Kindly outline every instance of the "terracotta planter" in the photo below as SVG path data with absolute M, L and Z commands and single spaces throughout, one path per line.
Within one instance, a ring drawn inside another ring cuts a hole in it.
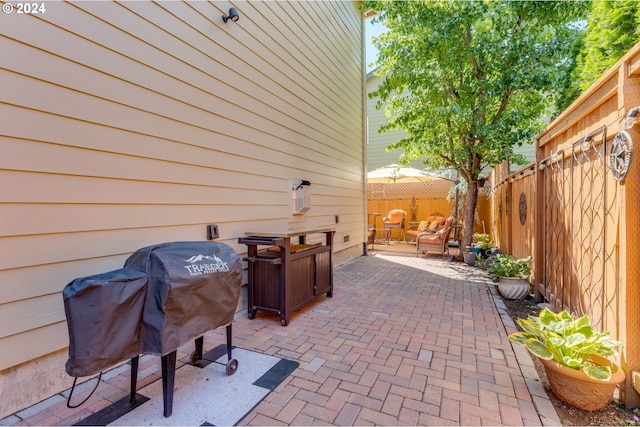
M 527 278 L 507 277 L 499 277 L 499 281 L 497 286 L 500 294 L 506 299 L 515 299 L 513 300 L 521 299 L 525 297 L 530 293 L 531 289 Z
M 612 400 L 616 385 L 625 380 L 625 375 L 624 371 L 607 359 L 597 356 L 592 356 L 592 360 L 596 363 L 602 365 L 609 365 L 612 370 L 612 376 L 609 381 L 597 380 L 589 377 L 580 370 L 572 369 L 559 364 L 552 360 L 539 359 L 544 366 L 552 390 L 555 395 L 562 400 L 580 409 L 591 411 L 602 409 Z

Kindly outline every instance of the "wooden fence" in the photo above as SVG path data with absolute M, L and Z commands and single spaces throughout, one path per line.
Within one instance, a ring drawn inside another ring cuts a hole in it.
M 446 217 L 453 216 L 459 220 L 462 216 L 465 201 L 463 196 L 457 197 L 457 214 L 456 210 L 456 194 L 450 192 L 453 182 L 439 179 L 431 181 L 414 183 L 367 184 L 367 197 L 369 220 L 371 224 L 375 214 L 378 237 L 382 237 L 381 232 L 382 228 L 382 219 L 393 209 L 403 209 L 407 214 L 405 229 L 413 223 L 419 222 L 434 214 L 440 214 Z M 489 206 L 487 194 L 483 192 L 478 197 L 478 217 L 473 230 L 480 233 L 485 230 L 489 233 Z M 394 232 L 393 238 L 400 237 Z
M 620 362 L 628 377 L 621 389 L 620 397 L 628 407 L 639 407 L 639 395 L 634 386 L 636 371 L 640 371 L 640 227 L 640 165 L 631 161 L 634 141 L 640 141 L 640 124 L 625 126 L 625 120 L 640 104 L 640 44 L 638 44 L 554 121 L 536 138 L 536 162 L 505 178 L 502 167 L 495 170 L 493 189 L 490 197 L 492 233 L 502 251 L 520 257 L 530 254 L 534 256 L 533 280 L 537 294 L 560 309 L 566 309 L 575 315 L 587 314 L 599 330 L 612 332 L 613 337 L 625 343 Z
M 502 252 L 512 254 L 516 259 L 535 254 L 535 241 L 534 237 L 535 231 L 535 165 L 529 165 L 517 173 L 508 177 L 496 185 L 489 199 L 491 224 L 491 231 L 495 242 Z

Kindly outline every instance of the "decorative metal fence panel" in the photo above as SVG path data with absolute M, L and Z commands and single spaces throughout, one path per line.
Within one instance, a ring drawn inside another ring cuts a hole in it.
M 607 185 L 608 176 L 606 128 L 602 127 L 581 140 L 564 149 L 559 150 L 541 162 L 544 179 L 544 251 L 544 283 L 545 297 L 554 305 L 568 310 L 577 315 L 588 315 L 596 327 L 604 328 L 606 312 L 615 319 L 615 310 L 617 294 L 616 281 L 607 279 L 616 276 L 617 260 L 615 245 L 606 245 L 607 230 L 612 229 L 616 218 L 611 202 L 614 198 L 607 195 L 608 187 L 617 188 Z M 614 275 L 607 275 L 606 270 L 613 270 Z M 609 329 L 615 325 L 606 325 Z

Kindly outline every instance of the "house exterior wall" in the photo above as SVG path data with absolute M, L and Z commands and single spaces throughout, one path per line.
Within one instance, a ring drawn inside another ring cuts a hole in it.
M 371 98 L 367 97 L 367 170 L 371 171 L 377 168 L 391 164 L 398 163 L 402 153 L 401 149 L 386 152 L 386 148 L 392 144 L 399 141 L 407 136 L 406 132 L 399 130 L 389 131 L 381 133 L 378 132 L 381 126 L 388 124 L 388 118 L 385 114 L 385 109 L 386 103 L 379 109 L 375 108 L 380 99 L 376 97 Z M 530 162 L 535 161 L 535 145 L 533 144 L 525 144 L 513 148 L 514 153 L 523 155 Z M 374 75 L 374 71 L 367 73 L 366 84 L 366 90 L 368 94 L 376 90 L 383 79 Z M 418 169 L 424 169 L 424 165 L 421 160 L 412 160 L 409 165 Z M 512 171 L 520 170 L 523 166 L 514 164 L 510 166 Z
M 248 230 L 336 227 L 335 265 L 363 254 L 365 205 L 364 192 L 364 63 L 362 18 L 355 1 L 316 2 L 224 1 L 99 2 L 47 2 L 45 13 L 3 16 L 0 36 L 0 110 L 4 120 L 0 130 L 0 358 L 0 418 L 71 386 L 71 378 L 64 373 L 68 336 L 61 291 L 72 279 L 120 268 L 133 250 L 166 241 L 206 240 L 206 224 L 219 224 L 220 242 L 229 244 L 242 255 L 247 249 L 236 240 Z M 311 209 L 304 215 L 291 215 L 291 179 L 311 181 Z M 223 23 L 221 16 L 234 6 L 241 16 L 238 22 Z
M 524 156 L 528 163 L 535 162 L 535 157 L 536 151 L 535 142 L 530 144 L 525 144 L 518 146 L 513 147 L 513 152 L 516 154 L 520 154 Z M 523 169 L 527 165 L 521 165 L 510 163 L 509 162 L 510 172 L 515 172 Z
M 370 171 L 387 165 L 399 163 L 402 150 L 400 149 L 387 152 L 386 148 L 390 145 L 408 136 L 404 131 L 398 130 L 380 133 L 378 132 L 381 126 L 388 124 L 388 119 L 385 114 L 385 109 L 386 103 L 379 109 L 375 108 L 379 101 L 378 97 L 371 98 L 367 97 L 367 170 Z M 367 74 L 366 85 L 367 95 L 377 89 L 381 82 L 381 78 L 375 76 L 373 71 Z M 418 169 L 423 169 L 424 166 L 420 160 L 413 160 L 407 164 Z

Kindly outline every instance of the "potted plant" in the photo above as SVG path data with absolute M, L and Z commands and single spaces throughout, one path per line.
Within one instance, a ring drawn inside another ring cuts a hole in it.
M 524 346 L 542 362 L 553 393 L 562 400 L 579 408 L 590 411 L 601 409 L 611 401 L 615 387 L 625 379 L 625 371 L 606 357 L 615 355 L 615 350 L 623 345 L 620 341 L 611 340 L 609 331 L 601 333 L 594 330 L 587 316 L 574 319 L 566 310 L 556 314 L 548 309 L 543 309 L 538 316 L 530 316 L 526 319 L 518 319 L 517 323 L 523 330 L 512 334 L 508 338 L 515 343 Z
M 467 249 L 463 254 L 463 258 L 465 263 L 470 266 L 474 266 L 476 259 L 477 253 L 471 251 L 472 247 L 467 247 Z
M 485 233 L 474 233 L 472 237 L 473 248 L 476 252 L 480 253 L 483 258 L 488 258 L 490 252 L 495 246 L 491 239 L 489 235 Z
M 472 236 L 472 241 L 474 244 L 474 246 L 478 247 L 483 250 L 489 249 L 493 247 L 493 244 L 491 240 L 489 235 L 484 233 L 474 233 Z
M 530 293 L 529 277 L 531 272 L 529 264 L 533 258 L 529 256 L 515 260 L 511 255 L 503 254 L 497 254 L 494 258 L 487 266 L 487 271 L 493 278 L 498 280 L 498 291 L 505 299 L 521 299 Z

